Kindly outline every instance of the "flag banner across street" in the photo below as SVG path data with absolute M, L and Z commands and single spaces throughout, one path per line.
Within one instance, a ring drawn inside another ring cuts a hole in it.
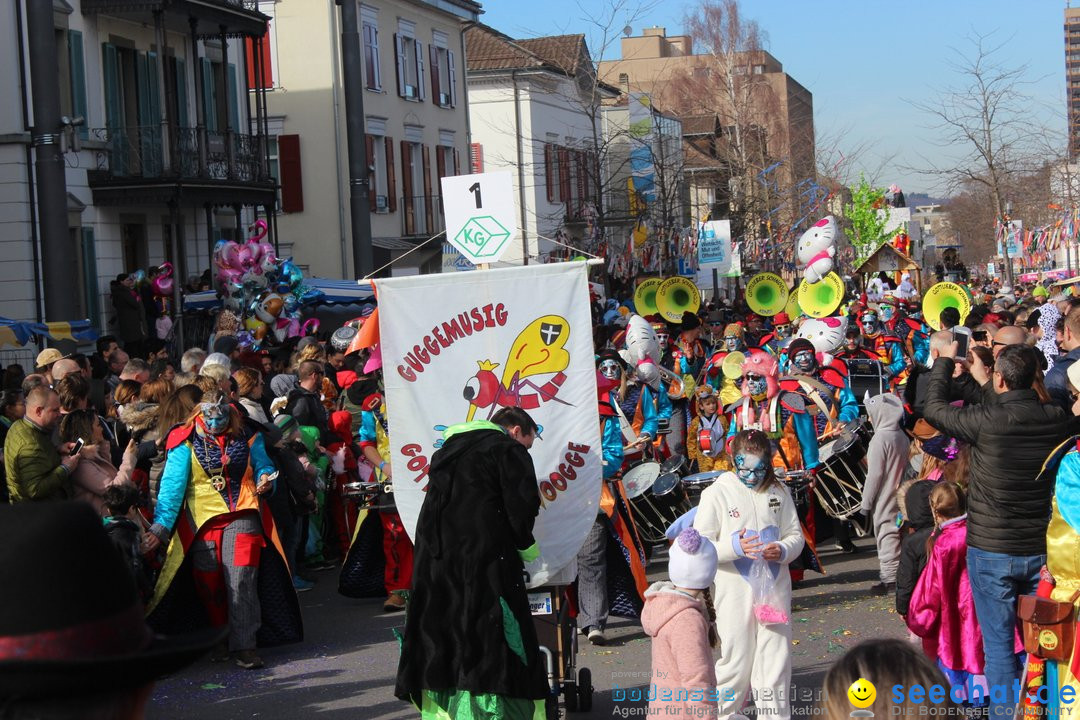
M 531 587 L 543 584 L 572 562 L 597 515 L 602 477 L 597 392 L 586 267 L 584 263 L 562 263 L 456 274 L 428 275 L 378 280 L 380 331 L 396 504 L 407 531 L 413 537 L 426 489 L 431 456 L 441 444 L 443 429 L 470 420 L 487 420 L 501 407 L 520 406 L 541 426 L 541 435 L 531 448 L 542 504 L 534 532 L 541 558 L 528 566 Z

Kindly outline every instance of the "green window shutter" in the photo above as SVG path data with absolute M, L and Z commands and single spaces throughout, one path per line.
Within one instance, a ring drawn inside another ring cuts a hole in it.
M 211 61 L 205 58 L 200 59 L 202 70 L 202 80 L 206 121 L 206 127 L 208 132 L 218 132 L 217 113 L 217 106 L 214 93 L 215 83 L 213 68 Z
M 72 105 L 74 114 L 83 117 L 85 121 L 83 125 L 78 128 L 79 135 L 84 139 L 88 138 L 87 98 L 83 38 L 82 33 L 78 31 L 68 30 L 68 46 L 72 93 Z
M 190 117 L 187 105 L 187 90 L 185 66 L 185 61 L 181 58 L 176 58 L 176 77 L 177 99 L 177 118 L 173 119 L 178 127 L 190 127 Z
M 239 132 L 238 121 L 239 110 L 238 101 L 238 88 L 236 70 L 235 64 L 229 64 L 227 77 L 228 81 L 228 119 L 229 125 L 234 131 Z
M 90 227 L 81 227 L 81 241 L 84 299 L 86 311 L 92 326 L 100 332 L 101 328 L 101 299 L 97 273 L 96 250 L 94 229 Z
M 111 129 L 120 129 L 123 125 L 122 107 L 120 99 L 120 92 L 118 80 L 119 74 L 119 64 L 116 46 L 108 43 L 103 43 L 103 63 L 106 118 L 106 126 Z
M 148 99 L 149 113 L 149 118 L 154 125 L 159 126 L 162 118 L 159 67 L 160 58 L 156 52 L 147 52 L 148 83 L 149 95 Z
M 147 53 L 138 52 L 137 57 L 136 71 L 138 116 L 138 124 L 142 129 L 154 124 L 151 115 L 151 91 L 149 75 L 150 74 Z

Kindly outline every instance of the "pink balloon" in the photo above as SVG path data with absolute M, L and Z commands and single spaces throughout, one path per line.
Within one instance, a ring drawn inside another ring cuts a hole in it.
M 254 235 L 248 238 L 248 242 L 259 243 L 268 233 L 268 227 L 267 222 L 263 219 L 258 219 L 253 225 L 249 227 L 249 232 L 254 232 Z
M 236 264 L 232 266 L 245 272 L 252 269 L 256 263 L 253 248 L 251 245 L 238 246 L 236 257 Z
M 242 285 L 241 281 L 243 274 L 241 271 L 230 268 L 221 268 L 217 274 L 217 284 L 219 289 L 226 288 L 229 284 Z
M 310 318 L 301 325 L 300 330 L 300 334 L 304 336 L 317 333 L 321 322 L 316 318 Z
M 155 295 L 162 297 L 167 297 L 172 295 L 174 287 L 173 274 L 173 265 L 169 262 L 164 262 L 161 266 L 162 273 L 155 278 L 152 283 L 152 288 Z
M 240 261 L 240 251 L 241 247 L 236 243 L 229 241 L 221 248 L 221 267 L 236 270 L 243 270 Z

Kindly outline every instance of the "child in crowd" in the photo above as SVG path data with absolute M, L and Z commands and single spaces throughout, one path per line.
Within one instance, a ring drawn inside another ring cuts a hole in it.
M 112 542 L 122 556 L 134 579 L 141 598 L 144 603 L 149 599 L 153 590 L 153 580 L 150 570 L 143 560 L 141 547 L 143 532 L 143 519 L 138 510 L 139 492 L 135 486 L 129 483 L 121 483 L 105 488 L 103 495 L 104 508 L 108 514 L 104 519 L 104 527 Z
M 900 540 L 896 523 L 897 510 L 897 491 L 909 461 L 910 441 L 903 428 L 904 410 L 902 401 L 894 394 L 882 394 L 866 398 L 864 404 L 875 432 L 868 445 L 866 478 L 860 512 L 872 523 L 878 553 L 881 582 L 871 588 L 871 594 L 886 595 L 895 591 L 897 569 L 900 551 Z
M 723 414 L 718 412 L 718 398 L 714 389 L 705 383 L 694 389 L 698 415 L 690 422 L 686 441 L 688 461 L 696 464 L 696 472 L 731 469 L 724 450 L 724 441 L 727 433 L 726 418 Z M 703 430 L 709 430 L 710 449 L 708 455 L 699 440 L 699 433 Z
M 712 543 L 691 527 L 680 532 L 669 552 L 669 581 L 656 582 L 646 591 L 644 607 L 641 618 L 643 629 L 652 639 L 652 675 L 655 686 L 655 699 L 650 700 L 649 715 L 688 718 L 715 717 L 717 712 L 716 693 L 716 678 L 713 665 L 713 651 L 718 641 L 714 612 L 709 591 L 717 568 L 717 552 Z
M 922 480 L 913 483 L 906 489 L 904 522 L 901 528 L 901 549 L 896 578 L 896 609 L 899 615 L 905 619 L 909 611 L 910 600 L 927 562 L 927 543 L 934 528 L 934 521 L 929 500 L 930 494 L 936 484 L 932 481 Z
M 924 651 L 928 657 L 936 661 L 955 689 L 970 681 L 985 683 L 982 636 L 978 622 L 966 562 L 966 496 L 956 483 L 941 482 L 936 484 L 930 494 L 930 505 L 936 529 L 927 541 L 927 564 L 914 590 L 906 620 L 908 627 L 921 638 Z
M 752 688 L 757 694 L 757 712 L 775 719 L 790 717 L 791 653 L 791 581 L 787 565 L 800 555 L 804 542 L 794 502 L 787 487 L 773 476 L 773 450 L 768 436 L 760 430 L 743 430 L 732 438 L 730 453 L 735 469 L 722 475 L 702 493 L 693 527 L 716 545 L 718 560 L 715 587 L 715 614 L 725 620 L 719 627 L 722 656 L 716 665 L 716 685 L 721 688 L 719 714 L 726 718 L 742 710 Z

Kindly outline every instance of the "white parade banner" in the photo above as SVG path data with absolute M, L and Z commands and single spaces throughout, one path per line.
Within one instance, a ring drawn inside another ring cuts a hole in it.
M 383 279 L 376 282 L 395 500 L 407 533 L 413 538 L 426 487 L 432 454 L 442 445 L 442 429 L 471 420 L 488 420 L 501 406 L 522 406 L 541 427 L 541 436 L 531 448 L 542 505 L 533 533 L 540 547 L 540 560 L 527 565 L 531 588 L 545 583 L 573 562 L 598 512 L 601 486 L 601 455 L 595 369 L 586 264 L 577 262 L 461 273 Z

